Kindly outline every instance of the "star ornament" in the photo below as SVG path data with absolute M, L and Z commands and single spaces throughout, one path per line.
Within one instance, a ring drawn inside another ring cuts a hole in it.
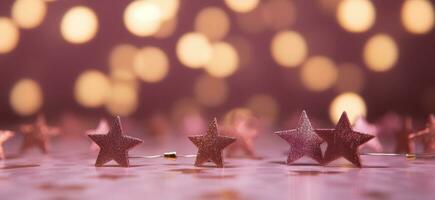
M 20 129 L 23 134 L 23 141 L 20 150 L 20 154 L 24 153 L 30 148 L 34 146 L 38 148 L 45 154 L 48 152 L 49 148 L 49 141 L 50 137 L 57 135 L 59 133 L 59 129 L 55 127 L 51 127 L 47 125 L 45 117 L 42 115 L 38 115 L 38 116 L 33 124 L 24 125 L 20 126 Z
M 336 129 L 317 129 L 315 132 L 323 139 L 327 142 L 327 148 L 324 155 L 323 160 L 323 164 L 327 164 L 341 157 L 343 157 L 349 161 L 357 167 L 362 167 L 361 162 L 358 151 L 358 147 L 363 144 L 374 138 L 374 136 L 357 132 L 352 130 L 351 125 L 347 116 L 346 112 L 343 112 L 335 128 Z
M 303 156 L 307 156 L 313 159 L 319 163 L 322 163 L 322 152 L 320 146 L 323 142 L 323 139 L 316 134 L 313 128 L 305 111 L 303 111 L 300 117 L 297 129 L 274 132 L 279 136 L 286 141 L 287 141 L 290 146 L 290 149 L 288 154 L 287 163 L 289 165 L 295 161 L 303 157 Z
M 5 156 L 3 148 L 3 143 L 8 140 L 12 137 L 14 136 L 14 132 L 6 130 L 0 130 L 0 160 L 5 159 Z
M 86 135 L 97 134 L 104 134 L 110 131 L 109 123 L 105 119 L 101 119 L 98 124 L 97 128 L 88 130 L 86 131 Z M 93 151 L 98 151 L 100 149 L 98 145 L 94 142 L 91 143 L 90 149 Z
M 100 148 L 99 154 L 95 163 L 95 166 L 100 167 L 108 162 L 113 160 L 123 167 L 129 167 L 128 151 L 139 144 L 143 143 L 143 141 L 139 139 L 124 135 L 122 130 L 121 121 L 118 115 L 114 120 L 114 121 L 108 133 L 106 134 L 89 134 L 90 139 L 94 141 Z
M 223 149 L 237 140 L 232 137 L 220 136 L 218 130 L 217 120 L 215 117 L 214 120 L 211 122 L 205 135 L 192 136 L 188 137 L 192 142 L 198 148 L 198 152 L 196 157 L 195 166 L 200 167 L 206 162 L 210 160 L 216 164 L 220 168 L 224 167 L 222 153 Z

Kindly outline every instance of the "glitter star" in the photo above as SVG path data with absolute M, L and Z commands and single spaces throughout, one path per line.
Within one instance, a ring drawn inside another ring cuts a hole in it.
M 104 134 L 108 132 L 109 132 L 110 129 L 107 120 L 103 119 L 102 118 L 99 122 L 98 127 L 94 129 L 91 129 L 86 131 L 86 135 L 97 134 Z M 96 151 L 100 149 L 98 145 L 94 142 L 93 141 L 90 147 L 90 148 L 92 151 Z
M 290 164 L 304 156 L 308 156 L 315 160 L 319 163 L 322 163 L 322 154 L 320 146 L 323 142 L 323 139 L 318 136 L 313 129 L 310 122 L 308 117 L 305 111 L 303 111 L 300 117 L 297 128 L 292 130 L 279 131 L 274 133 L 283 139 L 287 141 L 290 146 L 290 150 L 289 151 L 287 160 L 287 164 Z
M 379 129 L 377 125 L 369 123 L 366 119 L 365 117 L 359 117 L 355 122 L 353 128 L 353 130 L 360 132 L 364 132 L 372 134 L 372 135 L 376 137 L 363 145 L 360 147 L 367 147 L 372 149 L 377 152 L 383 152 L 383 148 L 377 136 L 379 135 Z
M 357 167 L 362 167 L 358 151 L 358 147 L 363 144 L 367 142 L 374 137 L 374 136 L 357 132 L 352 130 L 349 120 L 347 116 L 346 112 L 343 112 L 335 128 L 336 129 L 318 129 L 314 131 L 327 142 L 327 148 L 324 155 L 323 159 L 323 163 L 326 164 L 341 157 L 343 157 L 352 163 Z
M 113 160 L 123 167 L 129 167 L 128 151 L 132 148 L 139 144 L 143 142 L 142 140 L 128 136 L 125 136 L 123 133 L 120 117 L 118 115 L 114 120 L 109 132 L 106 134 L 91 134 L 87 135 L 100 147 L 100 150 L 96 161 L 95 166 L 99 167 L 112 160 Z
M 195 166 L 202 166 L 202 164 L 210 160 L 216 164 L 220 168 L 224 167 L 223 162 L 222 153 L 223 149 L 232 143 L 236 141 L 236 139 L 231 137 L 221 136 L 219 134 L 217 122 L 216 117 L 210 124 L 208 128 L 207 133 L 204 135 L 193 136 L 187 137 L 198 147 L 198 151 L 195 163 Z
M 4 130 L 0 130 L 0 160 L 5 159 L 5 157 L 3 147 L 3 143 L 15 135 L 14 134 L 12 131 Z
M 19 127 L 24 136 L 20 151 L 21 154 L 28 150 L 30 147 L 35 146 L 39 148 L 44 154 L 48 152 L 49 148 L 49 138 L 59 133 L 59 129 L 54 127 L 49 127 L 46 123 L 45 117 L 42 115 L 38 115 L 37 119 L 35 120 L 34 124 L 23 125 Z

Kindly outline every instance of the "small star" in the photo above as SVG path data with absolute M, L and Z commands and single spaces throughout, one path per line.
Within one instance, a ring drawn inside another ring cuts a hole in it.
M 109 132 L 110 129 L 107 120 L 103 119 L 101 119 L 98 124 L 97 128 L 88 130 L 86 131 L 86 135 L 97 134 L 104 134 L 108 132 Z M 94 142 L 93 141 L 90 147 L 91 150 L 96 151 L 100 149 L 98 145 Z
M 367 147 L 372 149 L 377 152 L 382 152 L 383 150 L 383 148 L 377 136 L 379 135 L 379 129 L 377 125 L 369 123 L 364 117 L 359 117 L 355 122 L 353 128 L 353 130 L 360 132 L 364 132 L 372 134 L 372 135 L 376 137 L 365 144 L 361 146 L 363 147 Z
M 14 136 L 14 132 L 6 130 L 0 130 L 0 160 L 5 159 L 5 157 L 3 147 L 3 143 L 9 139 Z
M 58 134 L 59 133 L 59 129 L 54 127 L 50 127 L 47 125 L 45 117 L 42 115 L 38 115 L 37 119 L 35 120 L 34 124 L 23 125 L 19 127 L 24 136 L 22 144 L 20 150 L 20 154 L 25 153 L 30 147 L 34 146 L 38 147 L 45 155 L 48 152 L 49 148 L 49 138 Z
M 142 140 L 128 136 L 123 135 L 122 124 L 118 115 L 114 120 L 109 132 L 106 134 L 91 134 L 87 135 L 100 147 L 100 150 L 96 161 L 95 166 L 100 167 L 106 163 L 112 160 L 116 161 L 120 166 L 125 167 L 129 167 L 128 151 L 139 144 L 143 142 Z
M 408 154 L 410 153 L 414 153 L 415 149 L 415 145 L 414 141 L 409 138 L 412 136 L 413 130 L 413 123 L 412 118 L 408 117 L 405 117 L 403 124 L 402 130 L 397 132 L 395 136 L 396 141 L 395 152 L 399 154 L 404 153 Z
M 363 144 L 367 142 L 374 137 L 374 136 L 357 132 L 352 130 L 349 120 L 347 116 L 346 112 L 343 112 L 335 128 L 336 129 L 317 129 L 315 132 L 322 138 L 327 142 L 327 148 L 323 159 L 323 163 L 326 164 L 341 157 L 343 157 L 352 163 L 357 167 L 362 167 L 358 151 L 358 147 Z
M 317 161 L 318 163 L 322 163 L 322 153 L 320 145 L 324 142 L 322 138 L 317 135 L 313 129 L 307 115 L 305 111 L 303 111 L 300 117 L 297 128 L 292 130 L 288 130 L 275 132 L 280 137 L 288 142 L 290 146 L 290 149 L 288 155 L 287 164 L 290 164 L 306 155 Z
M 223 162 L 222 153 L 223 149 L 232 143 L 236 141 L 236 139 L 231 137 L 221 136 L 219 135 L 216 117 L 210 124 L 208 128 L 207 133 L 204 135 L 193 136 L 187 137 L 198 147 L 198 151 L 195 163 L 195 166 L 199 167 L 204 163 L 210 160 L 216 164 L 220 168 L 224 167 Z
M 424 139 L 423 140 L 423 147 L 424 153 L 434 153 L 435 151 L 435 116 L 434 114 L 430 114 L 432 115 L 429 115 L 428 120 L 426 124 L 426 128 L 415 133 L 413 133 L 409 135 L 409 139 L 414 140 L 420 138 Z

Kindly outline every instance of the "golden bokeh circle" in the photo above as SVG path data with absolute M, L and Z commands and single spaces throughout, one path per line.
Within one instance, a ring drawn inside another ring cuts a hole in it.
M 201 33 L 195 32 L 190 32 L 183 35 L 178 41 L 176 47 L 176 52 L 177 56 L 181 63 L 187 67 L 192 68 L 200 68 L 204 66 L 204 65 L 208 63 L 211 57 L 212 50 L 211 45 L 209 41 L 206 36 Z
M 22 116 L 28 116 L 37 113 L 40 109 L 43 103 L 43 96 L 42 89 L 39 84 L 35 81 L 30 79 L 22 79 L 15 83 L 10 93 L 10 97 L 9 101 L 11 106 L 15 113 Z
M 408 32 L 415 34 L 423 34 L 427 33 L 431 31 L 434 25 L 434 8 L 431 2 L 427 0 L 405 0 L 402 6 L 401 13 L 401 18 L 402 24 Z
M 271 44 L 271 53 L 274 60 L 280 65 L 286 67 L 295 67 L 299 65 L 306 59 L 308 52 L 308 47 L 305 40 L 301 34 L 297 32 L 293 31 L 279 31 L 273 38 Z
M 20 28 L 29 29 L 34 28 L 40 25 L 45 17 L 47 8 L 46 7 L 46 3 L 42 0 L 16 0 L 13 4 L 12 6 L 11 15 L 12 18 Z
M 375 22 L 376 16 L 376 12 L 375 8 L 373 4 L 370 0 L 344 0 L 339 3 L 337 10 L 336 16 L 339 23 L 344 29 L 350 32 L 364 32 L 371 28 Z
M 207 73 L 215 77 L 222 78 L 227 77 L 233 74 L 237 69 L 239 65 L 239 58 L 237 52 L 234 47 L 230 44 L 225 42 L 218 42 L 212 45 L 212 54 L 211 58 L 207 64 L 205 65 L 205 69 Z
M 399 57 L 399 50 L 397 44 L 391 36 L 384 34 L 376 34 L 369 39 L 366 43 L 364 48 L 363 56 L 366 66 L 373 71 L 377 72 L 381 72 L 390 70 L 396 64 Z
M 142 80 L 146 82 L 154 83 L 160 81 L 166 77 L 169 71 L 169 60 L 165 52 L 159 48 L 155 47 L 145 47 L 137 52 L 134 58 L 133 67 L 135 74 Z
M 128 116 L 135 112 L 138 106 L 138 93 L 136 89 L 133 85 L 122 83 L 113 82 L 111 87 L 108 98 L 106 104 L 106 108 L 112 115 Z
M 161 17 L 163 21 L 166 21 L 175 18 L 179 8 L 180 0 L 146 0 L 154 4 L 158 7 L 161 12 Z
M 226 36 L 229 31 L 230 27 L 230 20 L 228 16 L 222 8 L 216 7 L 208 7 L 201 10 L 196 17 L 194 23 L 194 29 L 199 32 L 203 33 L 205 35 L 211 40 L 218 40 L 222 39 Z
M 128 31 L 137 36 L 143 37 L 150 36 L 156 33 L 160 28 L 162 21 L 162 12 L 159 7 L 155 4 L 149 1 L 141 0 L 135 0 L 130 3 L 127 7 L 124 12 L 124 23 Z
M 327 57 L 323 56 L 313 56 L 308 59 L 304 64 L 301 69 L 301 79 L 304 86 L 309 90 L 319 92 L 324 91 L 332 87 L 335 83 L 337 79 L 338 75 L 338 71 L 333 61 Z
M 257 7 L 260 2 L 260 0 L 225 0 L 225 4 L 232 10 L 235 12 L 244 13 L 251 11 Z
M 104 105 L 107 99 L 110 88 L 110 81 L 105 74 L 97 70 L 87 70 L 82 73 L 79 76 L 75 81 L 74 94 L 76 101 L 81 105 L 85 107 L 92 108 L 96 108 Z
M 15 49 L 19 41 L 19 35 L 20 37 L 19 31 L 15 24 L 14 25 L 13 21 L 8 18 L 2 17 L 0 17 L 0 36 L 1 40 L 0 45 L 0 54 L 3 54 L 8 53 Z
M 75 6 L 67 11 L 63 17 L 61 21 L 61 25 L 60 29 L 62 35 L 65 40 L 71 43 L 80 44 L 85 43 L 89 41 L 94 38 L 98 30 L 98 19 L 94 11 L 90 8 L 83 6 Z
M 347 92 L 349 93 L 343 93 L 334 98 L 335 99 L 331 102 L 329 111 L 330 117 L 332 122 L 337 123 L 339 119 L 343 112 L 346 112 L 351 123 L 354 123 L 355 121 L 358 117 L 366 116 L 367 112 L 366 104 L 363 98 L 359 95 L 355 93 Z

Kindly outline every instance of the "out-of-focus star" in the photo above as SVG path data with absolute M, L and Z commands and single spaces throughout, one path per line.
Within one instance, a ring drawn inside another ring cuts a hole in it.
M 430 114 L 432 115 L 429 115 L 428 120 L 426 124 L 426 128 L 415 133 L 409 135 L 409 139 L 413 140 L 419 138 L 423 137 L 423 147 L 424 153 L 434 153 L 435 151 L 435 116 L 434 114 Z
M 362 147 L 367 147 L 377 152 L 382 152 L 383 150 L 383 148 L 378 138 L 379 130 L 379 128 L 374 124 L 369 123 L 364 117 L 359 117 L 355 122 L 353 128 L 355 131 L 368 133 L 374 136 L 375 136 L 374 139 L 371 140 L 361 146 Z
M 217 122 L 217 118 L 213 118 L 215 119 L 211 122 L 205 135 L 192 136 L 188 137 L 194 144 L 198 148 L 198 152 L 196 157 L 195 166 L 202 166 L 202 164 L 210 160 L 216 164 L 220 168 L 224 167 L 222 153 L 223 149 L 232 143 L 236 141 L 236 139 L 231 137 L 221 136 L 219 134 Z
M 0 160 L 5 159 L 5 156 L 3 147 L 3 143 L 9 139 L 14 136 L 14 132 L 7 130 L 0 130 Z
M 137 138 L 126 136 L 123 133 L 120 117 L 118 115 L 114 120 L 112 126 L 107 134 L 90 134 L 88 135 L 100 148 L 99 154 L 95 163 L 95 166 L 99 167 L 104 165 L 106 163 L 113 160 L 123 167 L 130 167 L 129 162 L 128 151 L 139 144 L 143 142 L 143 141 Z
M 346 112 L 343 112 L 335 128 L 336 129 L 319 129 L 315 130 L 317 134 L 327 142 L 327 148 L 324 155 L 323 159 L 323 163 L 326 164 L 341 157 L 343 157 L 352 163 L 357 167 L 362 167 L 358 151 L 358 147 L 363 144 L 367 142 L 374 137 L 374 136 L 357 132 L 352 129 L 351 125 L 347 116 Z
M 414 153 L 415 151 L 415 145 L 414 141 L 410 139 L 410 135 L 414 132 L 413 127 L 412 118 L 408 117 L 405 117 L 401 131 L 396 132 L 395 138 L 396 140 L 395 153 L 407 153 L 405 154 Z
M 287 160 L 287 164 L 290 164 L 304 156 L 310 157 L 319 163 L 322 163 L 322 153 L 320 145 L 324 142 L 322 138 L 317 135 L 314 130 L 305 111 L 303 111 L 300 117 L 297 129 L 274 132 L 289 143 L 290 147 Z
M 55 127 L 51 127 L 47 125 L 45 117 L 42 115 L 38 115 L 38 116 L 34 123 L 32 124 L 24 125 L 20 126 L 20 130 L 23 134 L 24 138 L 20 149 L 20 154 L 24 153 L 30 148 L 34 146 L 38 147 L 44 154 L 48 152 L 50 146 L 49 145 L 49 138 L 58 134 L 59 133 L 59 129 Z
M 103 119 L 101 119 L 98 124 L 97 128 L 88 130 L 86 131 L 86 135 L 99 134 L 103 134 L 108 133 L 110 129 L 107 120 Z M 90 148 L 92 151 L 96 151 L 100 149 L 98 145 L 94 142 L 93 141 L 90 147 Z

